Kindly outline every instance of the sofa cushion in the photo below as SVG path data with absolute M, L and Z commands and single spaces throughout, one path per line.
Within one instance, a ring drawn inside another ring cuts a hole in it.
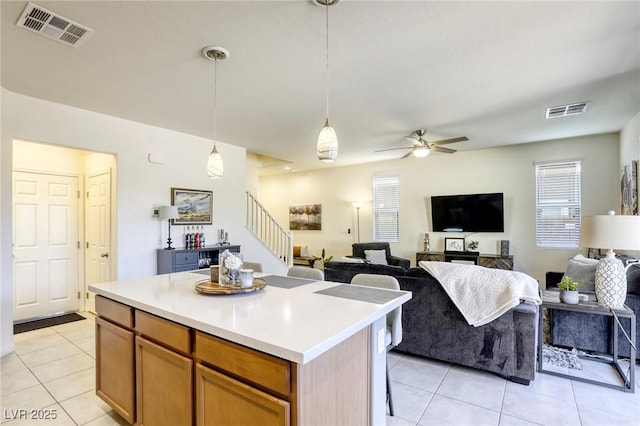
M 578 282 L 578 290 L 583 291 L 595 291 L 595 275 L 597 264 L 599 262 L 589 262 L 574 258 L 573 259 L 569 259 L 566 270 L 565 275 L 573 279 Z M 583 258 L 588 260 L 587 258 Z
M 386 265 L 388 265 L 386 257 L 386 251 L 384 250 L 366 250 L 364 251 L 366 260 L 373 264 Z

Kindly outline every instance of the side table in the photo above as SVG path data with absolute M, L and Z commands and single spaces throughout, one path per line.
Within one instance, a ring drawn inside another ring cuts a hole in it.
M 621 308 L 612 310 L 608 308 L 598 305 L 595 300 L 583 301 L 577 304 L 566 304 L 559 301 L 559 291 L 542 291 L 542 303 L 539 307 L 537 372 L 545 373 L 580 381 L 600 385 L 633 393 L 635 390 L 635 369 L 636 351 L 634 348 L 636 344 L 636 324 L 635 315 L 633 311 L 625 305 Z M 603 362 L 614 365 L 618 373 L 624 384 L 620 386 L 608 383 L 543 369 L 543 319 L 544 309 L 551 310 L 555 309 L 576 312 L 612 317 L 613 345 L 613 352 L 611 360 L 593 359 L 595 361 Z M 627 318 L 631 319 L 631 332 L 629 336 L 631 340 L 630 357 L 630 371 L 628 376 L 623 370 L 618 355 L 618 330 L 622 326 L 614 319 L 614 313 L 619 318 Z

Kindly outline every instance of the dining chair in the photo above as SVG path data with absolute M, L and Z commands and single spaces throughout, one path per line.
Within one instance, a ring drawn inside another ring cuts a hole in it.
M 387 327 L 385 337 L 386 352 L 388 353 L 391 349 L 399 344 L 402 340 L 402 307 L 400 306 L 387 314 Z M 354 276 L 350 284 L 357 285 L 396 290 L 400 290 L 400 285 L 396 278 L 388 275 L 368 274 L 361 273 Z M 389 413 L 392 417 L 394 414 L 391 385 L 389 372 L 388 361 L 387 359 L 386 376 L 387 394 L 389 406 Z
M 318 269 L 300 266 L 293 266 L 287 271 L 287 276 L 292 277 L 312 279 L 320 281 L 324 281 L 324 274 L 322 270 Z

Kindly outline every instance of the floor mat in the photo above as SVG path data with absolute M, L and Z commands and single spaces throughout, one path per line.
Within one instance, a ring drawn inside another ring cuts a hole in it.
M 86 319 L 86 318 L 76 313 L 72 313 L 53 317 L 17 324 L 14 324 L 14 334 L 16 334 L 48 327 Z

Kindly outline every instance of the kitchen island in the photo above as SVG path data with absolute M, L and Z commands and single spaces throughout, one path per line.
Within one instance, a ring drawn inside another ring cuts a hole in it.
M 89 290 L 96 292 L 96 393 L 132 424 L 209 424 L 348 425 L 385 424 L 386 314 L 410 299 L 411 293 L 269 275 L 261 277 L 268 283 L 265 288 L 256 292 L 219 296 L 201 294 L 195 291 L 194 285 L 207 277 L 199 273 L 182 272 L 92 285 Z

